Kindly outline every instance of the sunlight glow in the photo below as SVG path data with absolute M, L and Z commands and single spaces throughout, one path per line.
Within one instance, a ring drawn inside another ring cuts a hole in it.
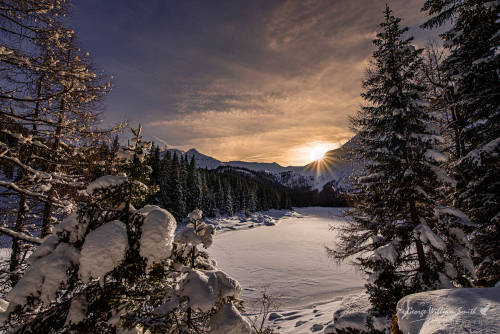
M 329 149 L 322 145 L 318 145 L 318 146 L 313 147 L 310 153 L 310 160 L 313 161 L 322 160 L 322 159 L 327 151 Z

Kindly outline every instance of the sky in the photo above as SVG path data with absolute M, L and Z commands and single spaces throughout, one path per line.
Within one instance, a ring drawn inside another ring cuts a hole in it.
M 142 124 L 144 137 L 158 144 L 186 150 L 192 148 L 223 161 L 238 160 L 278 163 L 282 165 L 303 165 L 311 161 L 311 151 L 334 149 L 353 137 L 348 118 L 356 113 L 361 103 L 361 83 L 373 49 L 371 41 L 375 36 L 387 2 L 396 15 L 403 18 L 418 46 L 423 47 L 431 40 L 438 40 L 437 32 L 422 30 L 418 27 L 427 18 L 420 11 L 424 0 L 230 0 L 226 1 L 158 0 L 86 0 L 74 2 L 72 22 L 83 49 L 90 52 L 97 66 L 113 77 L 113 90 L 105 101 L 104 125 L 126 120 L 132 125 Z

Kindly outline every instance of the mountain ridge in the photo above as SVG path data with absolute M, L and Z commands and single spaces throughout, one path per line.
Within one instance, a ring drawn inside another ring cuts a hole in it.
M 197 168 L 217 169 L 222 166 L 228 166 L 234 168 L 242 168 L 257 171 L 263 171 L 272 174 L 281 184 L 291 187 L 302 187 L 306 185 L 311 188 L 320 190 L 327 184 L 331 184 L 335 187 L 344 190 L 348 190 L 352 187 L 350 177 L 355 171 L 361 169 L 361 163 L 353 154 L 351 150 L 358 145 L 357 136 L 353 138 L 340 147 L 336 149 L 326 152 L 323 158 L 312 162 L 302 166 L 282 166 L 275 162 L 268 163 L 240 161 L 230 161 L 224 162 L 200 152 L 194 148 L 184 151 L 173 148 L 163 150 L 162 154 L 168 152 L 175 153 L 179 156 L 186 156 L 190 161 L 194 155 Z

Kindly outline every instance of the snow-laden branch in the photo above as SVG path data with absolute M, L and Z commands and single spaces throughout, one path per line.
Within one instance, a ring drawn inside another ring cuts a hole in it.
M 22 193 L 28 196 L 30 196 L 38 199 L 44 202 L 50 201 L 54 206 L 60 207 L 62 208 L 66 206 L 62 203 L 61 203 L 54 199 L 50 199 L 50 198 L 40 193 L 29 191 L 31 190 L 24 189 L 16 185 L 15 183 L 3 181 L 0 180 L 0 186 L 16 191 L 18 193 Z
M 12 231 L 11 229 L 4 227 L 0 227 L 0 233 L 2 233 L 12 237 L 38 245 L 42 243 L 42 239 L 24 234 L 24 233 Z
M 73 89 L 73 82 L 69 87 L 61 91 L 46 97 L 33 99 L 31 98 L 18 98 L 13 96 L 5 95 L 0 95 L 0 98 L 5 99 L 7 99 L 19 102 L 38 102 L 47 101 L 55 98 L 56 97 L 67 93 Z

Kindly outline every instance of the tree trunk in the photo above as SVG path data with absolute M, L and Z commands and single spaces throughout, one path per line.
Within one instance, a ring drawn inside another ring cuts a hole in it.
M 17 272 L 21 264 L 22 239 L 17 238 L 13 238 L 12 243 L 11 255 L 9 268 L 10 274 L 11 285 L 14 286 L 18 281 L 20 277 L 19 273 Z M 26 209 L 26 197 L 24 194 L 20 194 L 17 217 L 14 229 L 15 232 L 22 232 L 24 228 L 25 223 Z
M 423 279 L 426 284 L 429 284 L 429 277 L 430 275 L 425 256 L 423 245 L 420 239 L 415 239 L 416 248 L 417 252 L 417 257 L 419 265 L 419 271 L 422 275 Z M 412 221 L 414 226 L 418 226 L 420 223 L 418 216 L 417 210 L 414 201 L 410 201 L 410 212 Z

